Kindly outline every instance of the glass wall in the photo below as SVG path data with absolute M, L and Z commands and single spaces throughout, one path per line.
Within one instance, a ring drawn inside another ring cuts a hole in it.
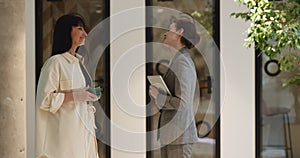
M 57 19 L 64 14 L 73 13 L 78 13 L 83 16 L 87 27 L 87 33 L 91 32 L 95 33 L 95 27 L 97 26 L 102 28 L 102 32 L 108 32 L 105 34 L 101 34 L 98 41 L 99 43 L 95 46 L 91 43 L 93 36 L 88 35 L 85 43 L 86 45 L 79 48 L 77 52 L 84 57 L 84 63 L 92 78 L 95 86 L 100 86 L 102 95 L 100 100 L 94 104 L 96 108 L 96 124 L 97 128 L 96 133 L 98 138 L 104 138 L 101 140 L 97 138 L 98 145 L 98 152 L 100 158 L 110 157 L 110 147 L 106 145 L 110 135 L 108 119 L 102 119 L 110 117 L 110 110 L 107 105 L 110 103 L 109 81 L 109 52 L 106 43 L 108 43 L 109 33 L 107 21 L 105 24 L 105 29 L 103 29 L 103 23 L 100 27 L 99 25 L 102 21 L 109 16 L 109 1 L 103 0 L 44 0 L 40 1 L 36 1 L 36 72 L 37 82 L 41 68 L 47 59 L 51 56 L 54 25 Z M 97 52 L 97 58 L 90 52 L 95 53 L 95 47 L 101 45 L 101 42 L 104 43 L 104 48 L 102 48 Z M 103 116 L 102 114 L 97 115 L 100 111 L 104 112 L 107 115 Z M 104 117 L 100 119 L 98 116 Z
M 218 121 L 219 117 L 219 92 L 218 88 L 219 82 L 219 72 L 218 68 L 219 58 L 219 53 L 217 43 L 218 39 L 218 26 L 213 26 L 218 24 L 218 13 L 215 9 L 217 9 L 215 0 L 188 0 L 184 1 L 178 0 L 154 0 L 147 4 L 154 7 L 147 8 L 147 26 L 149 27 L 147 30 L 147 60 L 150 64 L 147 65 L 147 75 L 159 75 L 164 76 L 168 70 L 170 60 L 175 56 L 171 49 L 163 45 L 164 34 L 168 29 L 173 19 L 184 19 L 196 24 L 198 34 L 200 34 L 200 42 L 193 48 L 189 52 L 195 66 L 197 77 L 197 87 L 198 93 L 196 93 L 194 101 L 194 117 L 198 133 L 198 140 L 193 146 L 192 154 L 193 158 L 213 158 L 218 157 L 217 150 L 217 146 L 219 139 Z M 148 137 L 148 157 L 158 158 L 161 157 L 161 145 L 156 132 L 161 113 L 157 112 L 149 117 L 147 120 L 147 131 L 154 131 L 152 135 Z
M 259 77 L 257 83 L 258 94 L 259 102 L 257 102 L 257 109 L 261 109 L 257 113 L 257 118 L 259 118 L 257 125 L 259 139 L 258 144 L 260 148 L 259 152 L 257 156 L 262 158 L 293 157 L 299 157 L 300 153 L 297 149 L 300 143 L 299 139 L 297 137 L 297 133 L 299 133 L 300 127 L 300 110 L 299 97 L 300 93 L 299 89 L 299 85 L 294 85 L 283 87 L 282 84 L 292 75 L 294 75 L 294 72 L 284 72 L 280 70 L 280 66 L 277 59 L 271 59 L 265 55 L 259 55 L 257 72 L 256 72 Z

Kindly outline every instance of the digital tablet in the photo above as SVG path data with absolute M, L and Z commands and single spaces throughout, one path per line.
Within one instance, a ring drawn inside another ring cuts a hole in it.
M 151 84 L 152 85 L 153 85 L 159 89 L 160 90 L 161 90 L 166 93 L 170 95 L 171 95 L 171 94 L 167 86 L 164 81 L 160 75 L 151 75 L 147 76 L 147 78 Z

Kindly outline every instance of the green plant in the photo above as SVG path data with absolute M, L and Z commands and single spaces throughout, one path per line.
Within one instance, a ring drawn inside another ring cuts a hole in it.
M 204 29 L 205 27 L 206 29 L 211 36 L 213 33 L 213 27 L 212 23 L 213 23 L 212 13 L 208 11 L 198 12 L 200 11 L 195 11 L 191 13 L 191 16 L 196 20 L 202 25 L 203 25 Z
M 247 31 L 247 38 L 245 39 L 246 43 L 245 42 L 246 47 L 251 47 L 255 43 L 254 47 L 264 53 L 272 59 L 277 59 L 279 62 L 281 71 L 292 72 L 294 74 L 286 80 L 283 84 L 283 86 L 299 84 L 300 82 L 300 58 L 297 52 L 300 48 L 300 0 L 284 0 L 280 1 L 258 0 L 238 0 L 239 3 L 244 5 L 249 9 L 246 12 L 232 13 L 231 16 L 235 16 L 237 18 L 241 18 L 246 21 L 250 21 L 251 25 Z

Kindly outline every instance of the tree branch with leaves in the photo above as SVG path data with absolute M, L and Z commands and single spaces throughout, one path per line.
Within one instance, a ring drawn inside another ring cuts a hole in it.
M 300 84 L 300 57 L 298 53 L 300 49 L 300 7 L 299 0 L 286 0 L 280 1 L 258 0 L 237 0 L 241 5 L 245 5 L 249 10 L 245 12 L 232 13 L 231 16 L 244 19 L 246 21 L 250 21 L 251 24 L 247 31 L 247 37 L 245 40 L 245 46 L 249 48 L 249 47 L 254 46 L 254 48 L 260 51 L 268 56 L 272 59 L 277 59 L 279 62 L 281 71 L 284 71 L 294 73 L 283 84 L 283 86 Z

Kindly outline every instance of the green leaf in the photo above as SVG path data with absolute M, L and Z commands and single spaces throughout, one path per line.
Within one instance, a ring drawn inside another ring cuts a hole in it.
M 300 49 L 300 0 L 287 1 L 283 3 L 278 3 L 273 1 L 263 0 L 237 0 L 248 8 L 248 12 L 232 13 L 231 12 L 230 16 L 243 19 L 252 23 L 249 27 L 247 31 L 247 35 L 245 38 L 245 47 L 251 47 L 251 44 L 255 41 L 256 43 L 254 47 L 270 57 L 272 59 L 277 57 L 284 56 L 279 60 L 280 64 L 280 68 L 284 71 L 296 70 L 296 68 L 299 73 L 298 77 L 297 75 L 292 76 L 283 86 L 288 86 L 292 85 L 296 83 L 300 83 L 300 69 L 298 63 L 300 62 L 300 58 L 291 50 Z M 285 48 L 289 48 L 290 51 L 284 53 L 280 51 L 283 49 L 288 50 Z

